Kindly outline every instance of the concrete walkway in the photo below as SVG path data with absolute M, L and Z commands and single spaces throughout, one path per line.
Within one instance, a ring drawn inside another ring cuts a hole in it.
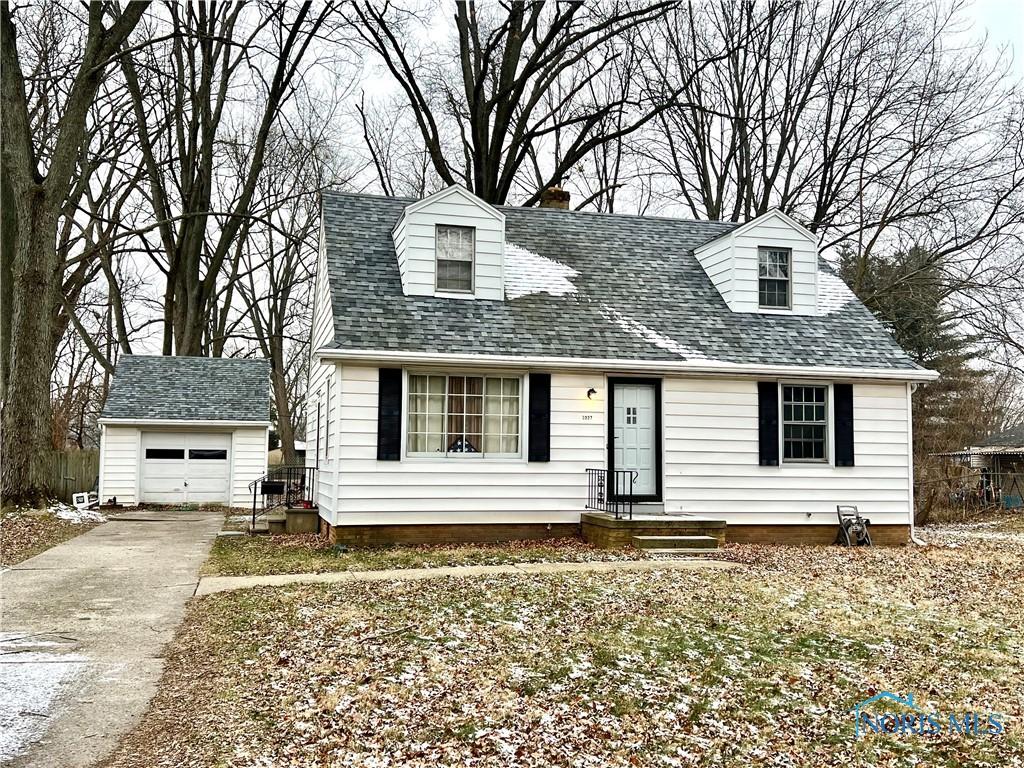
M 224 576 L 202 577 L 196 592 L 197 597 L 232 590 L 266 586 L 280 586 L 292 584 L 355 582 L 395 580 L 420 580 L 447 577 L 481 576 L 507 574 L 538 574 L 706 569 L 727 569 L 736 567 L 736 563 L 700 558 L 627 561 L 547 563 L 533 563 L 498 565 L 464 566 L 367 571 L 347 571 L 320 573 L 281 574 L 253 576 Z
M 1 573 L 0 583 L 0 763 L 37 768 L 90 766 L 110 753 L 120 737 L 137 723 L 154 691 L 163 667 L 164 646 L 171 638 L 197 585 L 199 568 L 223 522 L 223 512 L 173 512 L 152 510 L 126 513 Z

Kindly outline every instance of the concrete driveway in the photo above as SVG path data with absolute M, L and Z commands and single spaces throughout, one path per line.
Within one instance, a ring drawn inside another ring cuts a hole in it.
M 221 511 L 183 512 L 148 510 L 122 514 L 88 532 L 3 572 L 0 576 L 0 763 L 34 768 L 88 766 L 109 755 L 119 738 L 137 723 L 154 691 L 162 669 L 165 644 L 170 640 L 198 583 L 198 571 L 224 521 Z

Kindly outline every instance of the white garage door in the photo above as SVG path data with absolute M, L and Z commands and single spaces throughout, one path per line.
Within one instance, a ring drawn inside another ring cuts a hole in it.
M 230 459 L 231 434 L 142 432 L 142 463 L 141 496 L 143 502 L 170 504 L 177 503 L 227 503 L 229 495 Z

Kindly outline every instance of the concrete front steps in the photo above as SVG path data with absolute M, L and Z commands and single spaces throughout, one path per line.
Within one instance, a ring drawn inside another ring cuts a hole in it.
M 643 535 L 631 537 L 633 546 L 651 554 L 689 555 L 687 556 L 714 554 L 718 551 L 719 544 L 718 537 L 706 535 Z
M 714 540 L 718 546 L 725 543 L 727 526 L 725 521 L 697 515 L 680 514 L 676 515 L 635 513 L 632 517 L 616 517 L 610 513 L 589 511 L 581 514 L 581 530 L 584 540 L 599 548 L 620 549 L 638 545 L 637 539 L 651 542 L 649 547 L 678 550 L 683 549 L 704 549 L 708 539 Z
M 279 535 L 288 534 L 318 533 L 319 527 L 319 521 L 318 508 L 298 508 L 276 509 L 262 514 L 257 517 L 254 528 L 250 521 L 250 533 Z

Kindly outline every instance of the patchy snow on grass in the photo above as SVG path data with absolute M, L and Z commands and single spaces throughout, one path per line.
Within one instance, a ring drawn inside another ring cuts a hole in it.
M 87 659 L 81 656 L 31 651 L 6 650 L 0 657 L 0 711 L 0 764 L 23 753 L 46 732 L 57 698 L 68 683 L 80 674 Z M 0 648 L 16 648 L 20 643 L 13 641 L 0 641 Z M 33 642 L 20 644 L 36 647 L 44 643 Z
M 577 270 L 510 242 L 505 242 L 504 271 L 505 297 L 510 301 L 524 296 L 544 293 L 556 297 L 577 295 L 577 290 L 571 279 L 580 275 Z
M 48 507 L 47 511 L 60 519 L 76 524 L 91 523 L 102 523 L 108 520 L 103 514 L 96 510 L 79 510 L 69 505 L 59 502 Z
M 838 311 L 851 302 L 856 300 L 856 296 L 840 277 L 828 270 L 818 269 L 818 290 L 816 310 L 820 315 L 828 315 Z
M 686 347 L 674 339 L 670 338 L 606 305 L 602 305 L 601 310 L 603 316 L 626 332 L 659 348 L 668 351 L 685 359 L 706 360 L 712 359 L 700 351 Z

